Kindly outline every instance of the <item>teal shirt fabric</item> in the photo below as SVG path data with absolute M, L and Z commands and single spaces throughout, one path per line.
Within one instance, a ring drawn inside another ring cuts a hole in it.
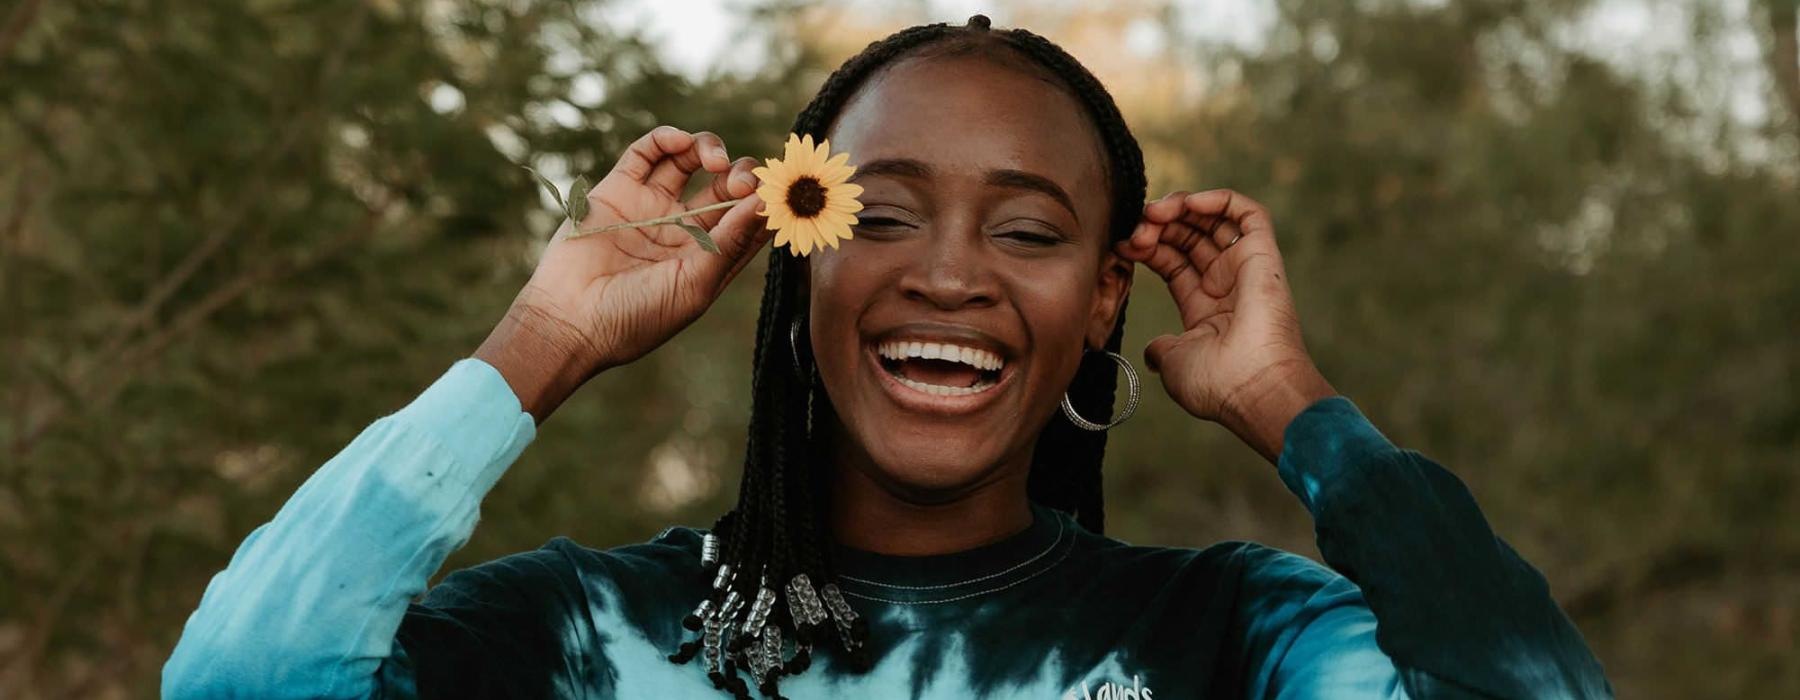
M 1278 474 L 1313 514 L 1326 567 L 1299 556 L 1249 543 L 1223 543 L 1200 550 L 1130 545 L 1084 531 L 1064 514 L 1036 506 L 1028 530 L 980 549 L 933 557 L 891 557 L 837 547 L 832 555 L 845 595 L 871 623 L 872 671 L 853 673 L 826 651 L 801 675 L 781 679 L 781 693 L 789 698 L 1021 698 L 1121 700 L 1188 698 L 1611 698 L 1599 663 L 1551 598 L 1543 578 L 1493 533 L 1461 481 L 1419 454 L 1394 447 L 1343 397 L 1332 397 L 1307 408 L 1288 426 Z M 270 522 L 254 531 L 208 587 L 163 673 L 165 698 L 722 697 L 698 668 L 665 658 L 689 635 L 678 623 L 704 593 L 697 529 L 672 528 L 648 543 L 596 551 L 559 537 L 544 547 L 452 573 L 427 593 L 426 581 L 473 532 L 481 499 L 535 435 L 533 421 L 491 365 L 461 360 L 405 409 L 376 421 L 308 480 Z

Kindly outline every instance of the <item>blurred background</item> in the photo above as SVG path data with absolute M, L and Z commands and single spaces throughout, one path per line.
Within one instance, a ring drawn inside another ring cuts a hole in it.
M 962 21 L 974 11 L 1051 37 L 1087 63 L 1112 88 L 1145 147 L 1153 192 L 1233 186 L 1274 210 L 1310 346 L 1326 374 L 1396 440 L 1439 459 L 1469 483 L 1499 532 L 1537 565 L 1605 663 L 1623 698 L 1800 698 L 1800 71 L 1795 0 L 1192 0 L 1185 2 L 609 2 L 598 0 L 5 0 L 0 22 L 0 697 L 145 697 L 209 578 L 302 480 L 372 420 L 396 409 L 481 341 L 525 279 L 557 217 L 520 165 L 531 164 L 559 182 L 604 173 L 622 146 L 661 122 L 721 133 L 737 154 L 774 155 L 793 116 L 834 66 L 872 39 L 919 21 Z M 463 567 L 567 535 L 593 547 L 641 541 L 670 524 L 705 525 L 732 500 L 748 412 L 750 342 L 761 272 L 751 269 L 698 324 L 647 359 L 599 378 L 562 409 L 487 501 L 476 537 L 449 565 Z M 1115 432 L 1107 463 L 1110 534 L 1133 542 L 1196 546 L 1249 538 L 1316 556 L 1307 515 L 1254 453 L 1153 391 L 1141 415 Z M 1127 346 L 1177 327 L 1160 283 L 1140 274 Z

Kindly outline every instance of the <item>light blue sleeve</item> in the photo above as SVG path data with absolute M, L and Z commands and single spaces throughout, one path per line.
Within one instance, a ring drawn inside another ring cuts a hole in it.
M 224 569 L 212 579 L 162 674 L 164 698 L 363 698 L 375 694 L 377 670 L 394 649 L 394 637 L 410 603 L 448 556 L 467 541 L 476 523 L 480 501 L 535 436 L 535 423 L 497 370 L 479 359 L 460 360 L 407 407 L 370 425 L 301 486 L 270 522 L 251 532 Z
M 1493 532 L 1468 489 L 1452 473 L 1417 452 L 1397 447 L 1377 430 L 1346 397 L 1323 398 L 1300 413 L 1286 429 L 1277 471 L 1313 516 L 1319 549 L 1330 570 L 1297 556 L 1270 557 L 1249 569 L 1248 642 L 1263 652 L 1251 697 L 1300 698 L 1611 698 L 1613 693 L 1599 662 L 1551 596 L 1546 579 Z

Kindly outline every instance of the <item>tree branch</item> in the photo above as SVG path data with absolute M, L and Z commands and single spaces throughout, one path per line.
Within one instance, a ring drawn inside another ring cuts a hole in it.
M 269 185 L 268 170 L 256 169 L 244 194 L 237 195 L 238 206 L 222 221 L 214 225 L 212 233 L 161 280 L 119 326 L 95 356 L 103 366 L 115 358 L 121 349 L 141 329 L 150 324 L 165 303 L 177 293 L 205 263 L 224 248 L 247 218 L 253 204 L 262 201 L 262 191 Z M 340 72 L 351 49 L 357 42 L 351 39 L 361 37 L 368 22 L 367 6 L 358 6 L 359 10 L 350 20 L 350 29 L 321 63 L 314 95 L 323 95 Z M 307 131 L 300 126 L 310 117 L 322 116 L 315 112 L 306 111 L 287 121 L 272 147 L 257 159 L 260 163 L 284 160 L 301 141 L 300 136 Z M 71 379 L 79 382 L 86 370 L 78 369 L 71 373 Z
M 188 308 L 178 318 L 136 346 L 122 352 L 105 368 L 107 375 L 84 377 L 81 393 L 92 398 L 85 408 L 98 409 L 108 404 L 129 385 L 134 374 L 176 340 L 198 328 L 213 315 L 254 288 L 297 274 L 334 257 L 368 236 L 380 223 L 388 207 L 387 201 L 371 208 L 362 223 L 305 255 L 272 263 L 245 272 L 211 292 Z M 48 405 L 39 415 L 32 417 L 13 443 L 13 454 L 23 455 L 28 452 L 42 436 L 68 413 L 70 406 L 66 400 Z

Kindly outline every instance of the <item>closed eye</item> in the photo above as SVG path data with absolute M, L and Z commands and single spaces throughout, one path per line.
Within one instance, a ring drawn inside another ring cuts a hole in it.
M 1035 232 L 1019 230 L 1021 231 L 1010 231 L 999 233 L 998 237 L 1011 240 L 1021 244 L 1037 247 L 1051 246 L 1064 242 L 1060 237 Z
M 859 223 L 863 225 L 872 226 L 889 226 L 902 225 L 905 223 L 897 219 L 886 217 L 859 217 Z
M 912 228 L 912 224 L 892 217 L 870 216 L 859 216 L 855 229 L 876 232 L 896 232 Z

